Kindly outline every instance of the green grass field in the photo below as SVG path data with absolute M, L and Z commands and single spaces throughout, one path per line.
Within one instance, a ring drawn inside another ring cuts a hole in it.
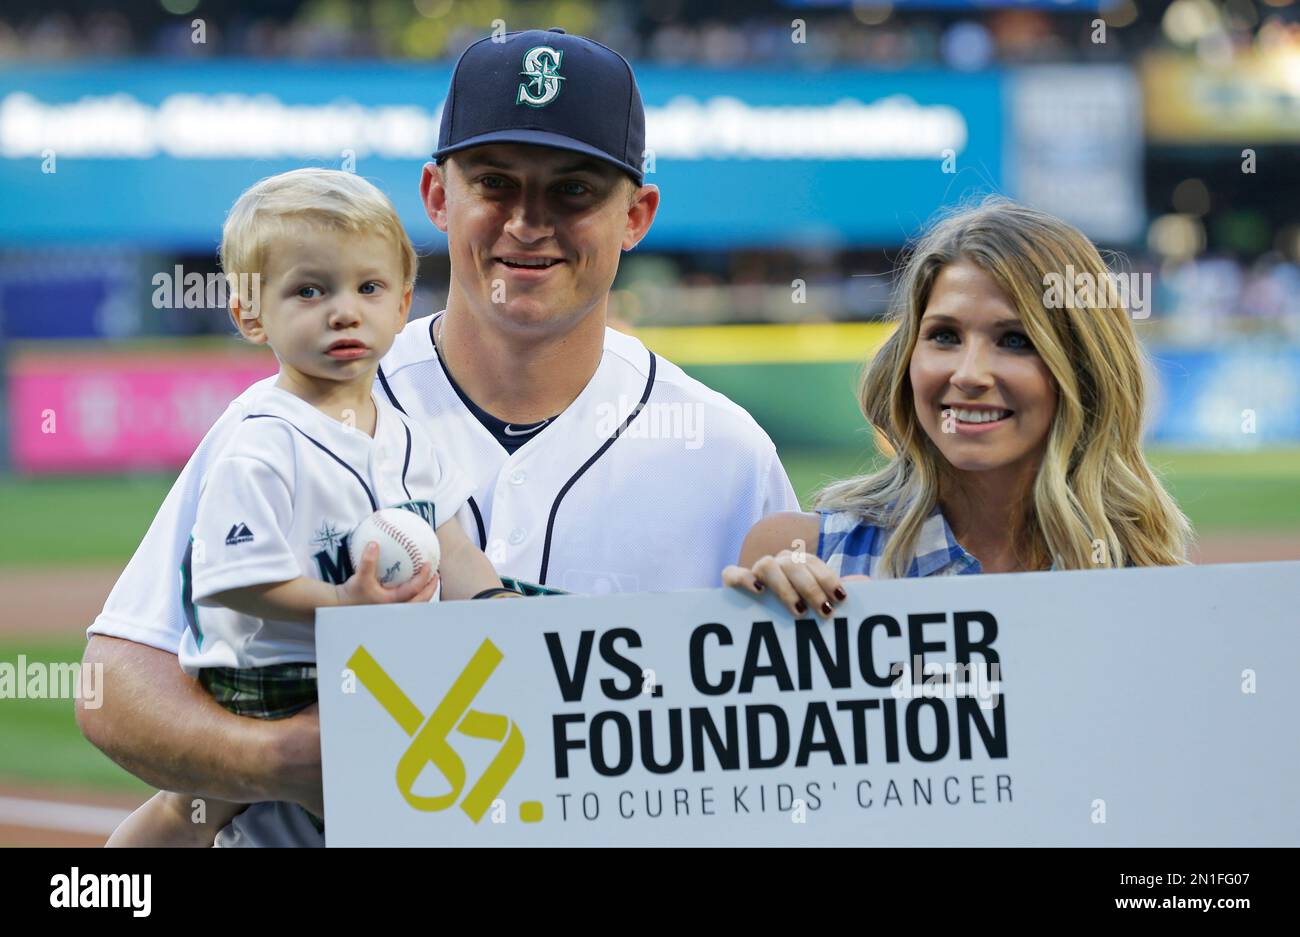
M 173 476 L 146 475 L 102 478 L 0 478 L 0 503 L 4 503 L 6 524 L 15 535 L 0 540 L 0 566 L 48 566 L 53 564 L 124 563 L 134 550 L 172 482 Z M 1153 450 L 1148 456 L 1198 530 L 1225 529 L 1239 530 L 1300 531 L 1300 449 L 1292 448 L 1243 453 L 1188 453 L 1165 450 Z M 781 457 L 803 502 L 823 483 L 867 469 L 873 456 L 867 451 L 785 449 Z M 73 528 L 79 536 L 70 543 L 66 534 Z
M 1199 533 L 1216 531 L 1273 532 L 1294 531 L 1300 538 L 1300 449 L 1289 448 L 1243 453 L 1193 453 L 1159 449 L 1148 452 L 1149 461 Z M 791 450 L 783 453 L 783 461 L 802 502 L 807 505 L 810 495 L 824 483 L 868 470 L 872 456 L 844 451 Z
M 47 477 L 27 479 L 0 476 L 0 503 L 5 504 L 6 524 L 13 533 L 0 544 L 0 566 L 49 566 L 53 564 L 123 563 L 131 556 L 174 480 L 174 474 L 106 477 Z M 76 538 L 67 536 L 75 530 Z
M 118 767 L 84 740 L 75 722 L 74 703 L 69 700 L 0 699 L 0 780 L 31 785 L 52 785 L 128 792 L 149 790 L 145 784 Z M 19 655 L 25 655 L 28 662 L 37 661 L 47 663 L 80 661 L 85 642 L 79 637 L 47 640 L 0 641 L 0 661 L 17 664 Z
M 12 536 L 0 540 L 0 567 L 47 567 L 54 563 L 123 563 L 129 558 L 171 483 L 171 477 L 145 476 L 132 478 L 0 479 L 0 497 Z M 1219 531 L 1294 533 L 1300 539 L 1300 448 L 1246 453 L 1186 453 L 1161 450 L 1150 452 L 1150 459 L 1200 533 Z M 143 792 L 146 788 L 93 749 L 79 734 L 69 701 L 0 700 L 0 780 Z M 784 450 L 783 461 L 803 501 L 824 482 L 865 470 L 871 460 L 869 452 Z M 78 661 L 84 642 L 77 636 L 64 640 L 0 642 L 0 661 L 14 662 L 20 652 L 30 660 Z M 70 548 L 68 531 L 78 533 Z

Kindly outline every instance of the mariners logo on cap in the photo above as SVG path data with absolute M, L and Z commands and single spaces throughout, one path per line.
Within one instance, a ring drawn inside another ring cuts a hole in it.
M 523 59 L 523 69 L 521 74 L 529 77 L 529 81 L 519 83 L 516 103 L 540 108 L 552 102 L 559 94 L 564 77 L 558 74 L 563 53 L 548 46 L 538 46 L 528 50 Z

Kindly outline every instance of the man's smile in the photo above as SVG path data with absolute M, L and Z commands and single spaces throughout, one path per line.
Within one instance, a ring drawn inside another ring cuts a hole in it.
M 494 269 L 502 269 L 513 281 L 533 282 L 545 279 L 567 262 L 561 258 L 539 255 L 504 255 L 494 257 L 492 264 Z

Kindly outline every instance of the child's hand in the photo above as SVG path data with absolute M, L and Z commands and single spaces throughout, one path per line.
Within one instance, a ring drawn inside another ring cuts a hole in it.
M 811 608 L 824 618 L 831 617 L 834 603 L 842 602 L 846 597 L 839 578 L 819 557 L 802 552 L 795 554 L 787 549 L 775 556 L 763 556 L 749 568 L 733 565 L 724 568 L 722 576 L 724 585 L 743 589 L 758 595 L 768 586 L 795 616 L 803 616 Z
M 431 599 L 438 584 L 437 574 L 427 564 L 418 575 L 406 583 L 390 588 L 380 583 L 377 574 L 379 548 L 377 543 L 371 542 L 366 545 L 361 555 L 359 569 L 344 583 L 336 587 L 340 605 L 367 605 L 406 602 L 427 602 Z

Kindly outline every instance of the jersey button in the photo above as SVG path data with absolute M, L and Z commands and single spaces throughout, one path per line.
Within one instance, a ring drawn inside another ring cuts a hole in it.
M 509 480 L 512 485 L 518 486 L 523 484 L 527 478 L 527 473 L 520 469 L 516 469 L 509 475 Z
M 522 528 L 514 528 L 509 535 L 509 543 L 517 546 L 523 542 L 526 536 L 526 531 Z

